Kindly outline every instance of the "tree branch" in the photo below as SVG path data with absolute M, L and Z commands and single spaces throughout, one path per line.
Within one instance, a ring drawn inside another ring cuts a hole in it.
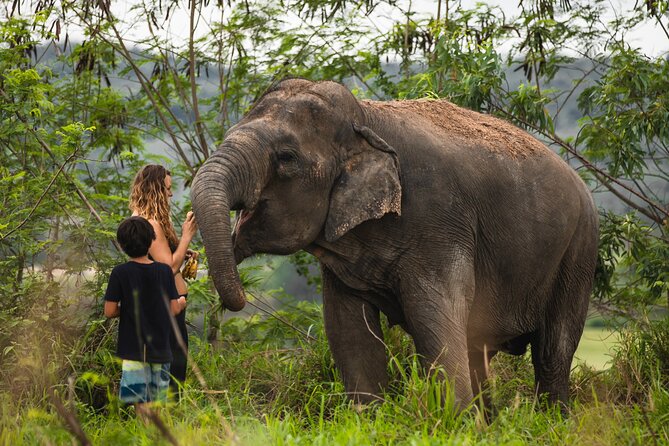
M 26 129 L 32 134 L 43 149 L 44 149 L 54 162 L 56 162 L 56 157 L 46 143 L 32 127 L 28 123 L 26 118 L 21 115 L 20 113 L 16 112 L 16 116 L 26 125 Z M 70 176 L 65 172 L 63 172 L 63 176 L 75 187 L 77 194 L 87 207 L 92 215 L 101 223 L 102 219 L 81 190 Z M 10 99 L 4 90 L 0 89 L 0 93 L 6 100 L 10 101 Z
M 46 188 L 40 196 L 35 204 L 32 208 L 27 216 L 14 228 L 4 235 L 0 236 L 0 241 L 4 240 L 17 231 L 23 227 L 30 219 L 34 213 L 41 203 L 44 198 L 49 192 L 51 188 L 55 182 L 57 178 L 63 171 L 65 167 L 76 155 L 78 149 L 76 149 L 65 161 L 59 168 L 50 181 Z
M 102 219 L 83 192 L 76 183 L 73 178 L 70 177 L 67 172 L 63 171 L 62 174 L 65 179 L 74 187 L 77 194 L 89 211 L 99 223 L 102 223 Z M 21 115 L 17 110 L 15 114 L 26 126 L 26 128 L 33 136 L 39 144 L 51 158 L 56 163 L 56 158 L 50 148 L 35 130 L 28 123 L 26 118 Z M 0 89 L 0 95 L 9 102 L 11 102 L 11 100 L 4 90 Z M 121 249 L 116 240 L 112 240 L 115 247 L 120 251 Z
M 208 146 L 204 133 L 203 125 L 200 114 L 197 93 L 197 86 L 195 76 L 195 54 L 194 49 L 195 17 L 197 0 L 190 0 L 191 7 L 190 12 L 189 48 L 189 73 L 192 102 L 192 107 L 195 119 L 196 133 L 199 139 L 202 152 L 207 159 L 209 155 Z
M 639 206 L 635 203 L 626 197 L 613 187 L 606 178 L 602 176 L 599 172 L 593 171 L 593 173 L 598 180 L 603 186 L 624 203 L 633 208 L 648 218 L 657 223 L 658 215 L 652 213 L 646 209 Z
M 158 116 L 163 123 L 165 129 L 171 137 L 177 151 L 181 157 L 184 163 L 193 176 L 196 172 L 175 136 L 167 119 L 164 115 L 148 84 L 150 84 L 131 56 L 120 33 L 114 23 L 115 19 L 104 0 L 99 0 L 98 5 L 105 14 L 116 37 L 121 54 L 130 65 L 137 77 L 148 98 L 151 102 Z M 172 113 L 169 106 L 161 95 L 157 95 L 162 104 L 171 115 L 176 125 L 185 133 L 185 129 L 180 124 L 178 119 Z M 110 45 L 114 46 L 112 43 L 105 39 Z

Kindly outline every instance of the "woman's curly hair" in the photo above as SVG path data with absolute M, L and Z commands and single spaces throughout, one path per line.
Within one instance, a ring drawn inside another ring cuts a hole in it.
M 179 241 L 170 217 L 170 208 L 168 191 L 165 185 L 165 178 L 172 174 L 161 165 L 145 165 L 136 175 L 131 189 L 129 206 L 130 210 L 147 219 L 152 219 L 158 221 L 166 237 L 172 251 L 176 250 Z

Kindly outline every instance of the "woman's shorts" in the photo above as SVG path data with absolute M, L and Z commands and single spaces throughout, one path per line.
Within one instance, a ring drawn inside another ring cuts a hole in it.
M 155 401 L 167 402 L 167 393 L 170 377 L 169 373 L 170 363 L 150 363 L 128 360 L 123 360 L 119 396 L 122 401 L 126 403 L 141 403 Z

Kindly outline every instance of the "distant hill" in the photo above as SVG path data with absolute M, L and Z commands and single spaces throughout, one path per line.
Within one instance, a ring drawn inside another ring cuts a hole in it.
M 559 70 L 554 79 L 542 86 L 543 90 L 552 89 L 560 91 L 569 91 L 575 83 L 580 82 L 573 93 L 560 98 L 562 103 L 560 113 L 554 123 L 556 132 L 564 138 L 576 135 L 579 128 L 578 123 L 582 115 L 577 106 L 577 98 L 583 90 L 597 81 L 598 77 L 596 73 L 592 71 L 592 63 L 585 59 L 575 61 L 565 68 Z M 110 67 L 110 72 L 103 80 L 108 82 L 116 89 L 127 94 L 133 94 L 141 88 L 133 70 L 126 70 L 127 66 L 122 61 L 118 61 L 115 67 Z M 49 66 L 56 75 L 60 76 L 73 74 L 74 68 L 58 60 L 56 48 L 52 45 L 39 47 L 35 51 L 34 56 L 39 63 Z M 201 69 L 197 80 L 200 98 L 204 99 L 213 97 L 219 94 L 218 72 L 216 67 L 210 67 L 205 75 L 205 70 Z M 628 209 L 616 198 L 607 192 L 597 192 L 594 197 L 598 205 L 602 208 L 620 213 Z M 509 67 L 504 72 L 507 83 L 510 89 L 515 89 L 522 83 L 528 82 L 522 71 Z M 164 154 L 166 149 L 162 142 L 154 140 L 146 140 L 146 148 L 153 153 Z M 186 122 L 194 119 L 176 104 L 172 111 Z M 399 65 L 395 63 L 384 64 L 384 68 L 391 76 L 399 74 Z M 149 62 L 140 67 L 145 75 L 150 76 L 155 66 Z M 666 192 L 669 196 L 669 186 L 663 182 L 657 182 L 657 188 L 664 187 Z M 555 103 L 548 106 L 550 115 L 555 115 L 557 110 Z M 127 72 L 123 76 L 118 73 Z M 589 73 L 586 77 L 583 73 Z M 580 167 L 575 164 L 575 168 Z

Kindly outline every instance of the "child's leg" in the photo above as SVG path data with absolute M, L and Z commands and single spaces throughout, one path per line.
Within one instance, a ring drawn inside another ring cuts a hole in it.
M 148 392 L 149 400 L 152 401 L 167 402 L 167 396 L 170 379 L 170 363 L 150 363 L 151 375 L 151 379 L 149 385 Z
M 129 404 L 145 403 L 149 401 L 149 384 L 151 377 L 151 369 L 149 364 L 137 361 L 122 360 L 122 373 L 119 392 L 119 397 L 122 402 Z
M 151 412 L 150 403 L 146 402 L 144 403 L 134 403 L 136 417 L 137 416 L 147 427 L 150 423 L 150 410 Z

